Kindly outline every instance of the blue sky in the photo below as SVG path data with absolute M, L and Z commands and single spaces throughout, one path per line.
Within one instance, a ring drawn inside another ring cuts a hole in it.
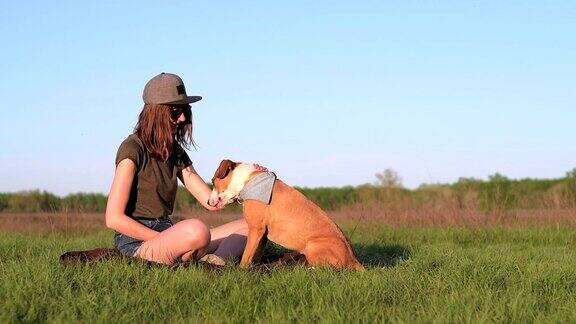
M 576 7 L 575 1 L 289 1 L 235 1 L 225 2 L 175 1 L 19 2 L 3 2 L 0 12 L 0 70 L 0 192 L 39 188 L 62 195 L 73 192 L 107 192 L 113 175 L 115 153 L 120 142 L 131 132 L 142 105 L 141 92 L 148 79 L 162 71 L 176 73 L 184 79 L 188 93 L 202 95 L 204 99 L 193 106 L 197 150 L 188 152 L 201 176 L 209 180 L 221 159 L 258 162 L 270 168 L 289 184 L 309 187 L 355 185 L 375 181 L 375 173 L 391 167 L 397 171 L 410 189 L 422 183 L 455 181 L 461 176 L 483 178 L 498 171 L 510 177 L 558 178 L 575 167 L 576 73 Z

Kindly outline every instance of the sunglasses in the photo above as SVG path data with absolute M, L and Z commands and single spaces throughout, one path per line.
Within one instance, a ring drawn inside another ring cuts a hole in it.
M 183 106 L 171 106 L 170 109 L 170 115 L 173 120 L 175 120 L 179 118 L 183 112 L 187 120 L 189 120 L 191 115 L 191 108 L 188 104 Z

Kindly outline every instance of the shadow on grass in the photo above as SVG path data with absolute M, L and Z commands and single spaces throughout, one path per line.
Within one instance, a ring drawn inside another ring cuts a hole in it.
M 410 257 L 410 251 L 407 247 L 400 245 L 389 245 L 367 244 L 352 244 L 357 257 L 362 264 L 367 267 L 393 267 Z
M 366 267 L 393 267 L 410 257 L 410 251 L 407 247 L 400 245 L 389 245 L 367 244 L 353 244 L 354 251 L 359 261 Z M 284 248 L 270 241 L 268 241 L 265 247 L 262 259 L 262 263 L 270 263 L 278 260 L 283 255 L 292 251 Z

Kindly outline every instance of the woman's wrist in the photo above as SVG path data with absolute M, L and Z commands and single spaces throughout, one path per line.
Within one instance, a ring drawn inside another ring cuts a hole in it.
M 146 234 L 145 238 L 142 238 L 143 241 L 146 241 L 152 239 L 160 233 L 161 232 L 154 231 L 156 230 L 149 229 Z
M 160 233 L 146 226 L 126 215 L 120 215 L 114 218 L 116 221 L 108 227 L 122 234 L 141 240 L 146 241 L 151 239 Z

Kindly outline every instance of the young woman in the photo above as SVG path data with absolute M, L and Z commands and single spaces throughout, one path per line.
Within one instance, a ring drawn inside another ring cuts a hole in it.
M 143 95 L 144 105 L 133 133 L 119 147 L 116 158 L 116 169 L 106 208 L 106 226 L 116 231 L 115 238 L 115 247 L 124 254 L 169 265 L 179 259 L 183 261 L 204 256 L 205 261 L 221 264 L 228 258 L 241 256 L 246 242 L 247 228 L 245 221 L 241 219 L 210 229 L 198 219 L 189 219 L 173 224 L 170 218 L 172 213 L 179 179 L 204 208 L 212 211 L 217 209 L 207 204 L 211 190 L 194 169 L 191 161 L 183 148 L 194 144 L 192 137 L 192 120 L 190 104 L 200 100 L 200 96 L 187 96 L 183 82 L 176 74 L 162 73 L 153 78 L 146 84 Z

